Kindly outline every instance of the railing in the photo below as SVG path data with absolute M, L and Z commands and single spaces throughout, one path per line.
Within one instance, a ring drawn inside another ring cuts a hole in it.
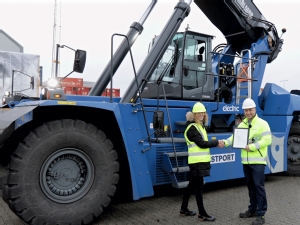
M 227 56 L 240 58 L 240 64 L 241 66 L 243 62 L 242 63 L 242 59 L 246 59 L 250 62 L 249 63 L 247 63 L 252 65 L 253 62 L 255 64 L 258 60 L 250 57 L 250 58 L 239 56 L 222 53 L 216 52 L 213 52 L 213 51 L 209 53 L 213 56 L 216 54 L 218 54 L 218 74 L 208 73 L 205 74 L 208 75 L 222 77 L 226 77 L 236 79 L 236 85 L 238 85 L 238 80 L 241 79 L 246 80 L 251 82 L 251 85 L 253 81 L 259 81 L 256 79 L 252 79 L 252 69 L 250 70 L 251 78 L 239 78 L 239 77 L 235 75 L 237 74 L 233 75 L 219 74 L 220 62 L 220 55 L 224 55 Z M 220 86 L 220 82 L 218 82 L 218 94 L 217 105 L 217 109 L 213 109 L 210 111 L 215 112 L 219 109 L 219 104 Z M 252 89 L 252 84 L 251 87 Z M 202 99 L 202 94 L 201 97 Z M 203 88 L 202 89 L 203 91 Z M 251 92 L 252 94 L 252 91 Z
M 145 152 L 152 148 L 150 138 L 148 125 L 145 113 L 145 111 L 142 98 L 141 95 L 140 89 L 138 84 L 136 72 L 135 68 L 132 54 L 131 49 L 128 38 L 126 35 L 115 33 L 117 34 L 113 34 L 111 38 L 111 69 L 110 84 L 111 88 L 110 99 L 111 104 L 114 101 L 112 101 L 113 75 L 113 37 L 116 36 L 121 36 L 125 37 L 127 41 L 130 54 L 132 64 L 134 73 L 137 86 L 138 92 L 140 99 L 141 102 L 140 102 L 142 109 L 145 122 L 146 127 L 150 145 L 148 149 L 143 150 L 143 152 Z M 135 104 L 131 106 L 135 107 L 137 104 Z

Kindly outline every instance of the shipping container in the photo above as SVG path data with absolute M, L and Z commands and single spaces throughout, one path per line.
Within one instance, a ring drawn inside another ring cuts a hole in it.
M 114 89 L 113 87 L 112 96 L 113 97 L 120 97 L 120 89 Z M 104 92 L 103 92 L 101 96 L 105 96 L 110 97 L 110 94 L 111 92 L 109 88 L 106 88 Z
M 61 83 L 63 87 L 83 87 L 83 78 L 66 78 L 62 80 Z

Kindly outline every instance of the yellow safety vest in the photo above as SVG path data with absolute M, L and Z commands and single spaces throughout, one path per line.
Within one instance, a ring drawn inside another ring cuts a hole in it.
M 270 130 L 270 128 L 267 122 L 256 115 L 252 120 L 251 123 L 251 127 L 249 130 L 249 148 L 252 152 L 249 152 L 243 149 L 241 149 L 241 160 L 243 164 L 263 164 L 267 165 L 268 150 L 268 146 L 271 144 L 272 140 L 272 134 Z M 238 128 L 249 128 L 248 120 L 246 117 L 238 126 Z M 228 147 L 228 146 L 232 145 L 233 139 L 233 134 L 232 136 L 225 140 L 225 146 Z
M 196 128 L 199 132 L 203 139 L 203 140 L 208 141 L 207 134 L 205 130 L 201 125 L 200 127 L 195 123 L 191 123 L 187 128 L 185 131 L 184 136 L 186 140 L 188 148 L 188 164 L 192 164 L 202 162 L 209 162 L 211 161 L 211 157 L 209 148 L 201 148 L 195 144 L 195 142 L 190 141 L 187 136 L 187 132 L 191 126 L 195 126 Z

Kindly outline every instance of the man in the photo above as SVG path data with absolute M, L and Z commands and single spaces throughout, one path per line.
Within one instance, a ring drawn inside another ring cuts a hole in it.
M 246 218 L 250 217 L 257 216 L 256 220 L 251 225 L 260 225 L 266 222 L 264 216 L 267 210 L 267 202 L 264 184 L 265 182 L 265 167 L 267 164 L 267 155 L 268 147 L 271 143 L 272 139 L 270 128 L 267 122 L 260 118 L 256 114 L 256 104 L 252 99 L 248 98 L 244 100 L 242 108 L 246 117 L 238 126 L 238 128 L 249 128 L 249 144 L 243 149 L 241 149 L 241 156 L 243 165 L 243 169 L 246 180 L 247 185 L 249 192 L 250 202 L 249 209 L 244 213 L 240 213 L 240 218 Z M 231 137 L 223 141 L 222 145 L 224 145 L 227 147 L 233 143 L 233 134 Z

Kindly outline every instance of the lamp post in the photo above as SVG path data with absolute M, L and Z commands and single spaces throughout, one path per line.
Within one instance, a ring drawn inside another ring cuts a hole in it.
M 279 82 L 283 82 L 284 86 L 284 90 L 285 88 L 285 81 L 289 81 L 287 80 L 282 80 Z

